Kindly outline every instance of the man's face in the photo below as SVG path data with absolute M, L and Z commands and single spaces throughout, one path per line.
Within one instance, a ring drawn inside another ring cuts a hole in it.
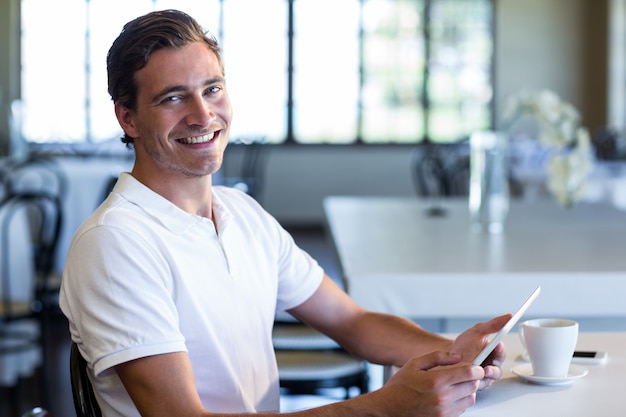
M 159 50 L 152 54 L 146 66 L 135 73 L 135 81 L 137 85 L 137 109 L 132 111 L 116 103 L 116 114 L 125 132 L 135 139 L 136 158 L 135 165 L 139 173 L 156 180 L 155 176 L 171 176 L 199 177 L 214 173 L 220 168 L 227 143 L 230 124 L 232 117 L 232 110 L 225 83 L 217 57 L 204 43 L 197 42 L 179 49 L 168 48 Z

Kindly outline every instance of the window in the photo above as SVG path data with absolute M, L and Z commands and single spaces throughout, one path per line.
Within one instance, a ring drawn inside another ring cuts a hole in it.
M 193 16 L 218 39 L 223 48 L 228 86 L 235 113 L 231 133 L 231 140 L 249 142 L 318 144 L 347 144 L 416 143 L 425 139 L 441 143 L 462 140 L 473 130 L 488 128 L 492 120 L 493 0 L 59 0 L 52 2 L 37 0 L 22 0 L 22 133 L 28 142 L 85 145 L 117 140 L 121 135 L 106 88 L 106 52 L 125 22 L 152 10 L 178 8 Z M 47 17 L 58 15 L 59 9 L 71 17 L 62 21 Z

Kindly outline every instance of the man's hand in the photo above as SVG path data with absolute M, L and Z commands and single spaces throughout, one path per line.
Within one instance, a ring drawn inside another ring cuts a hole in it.
M 511 313 L 500 316 L 483 323 L 478 323 L 458 336 L 452 345 L 451 351 L 462 355 L 465 362 L 472 362 L 484 347 L 488 344 L 490 335 L 499 331 L 507 322 L 512 317 Z M 501 367 L 506 357 L 504 345 L 501 341 L 482 364 L 484 368 L 485 375 L 479 386 L 480 390 L 487 388 L 492 382 L 501 378 L 502 374 Z
M 411 359 L 396 373 L 392 377 L 378 394 L 377 402 L 381 401 L 389 415 L 405 416 L 409 415 L 414 417 L 425 416 L 459 416 L 468 408 L 474 405 L 479 384 L 485 375 L 483 368 L 466 363 L 461 363 L 462 355 L 445 352 L 434 352 L 427 355 Z

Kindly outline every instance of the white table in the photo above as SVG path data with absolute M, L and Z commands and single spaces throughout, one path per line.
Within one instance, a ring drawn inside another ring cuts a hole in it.
M 470 230 L 467 200 L 446 200 L 443 204 L 447 215 L 440 217 L 427 216 L 428 202 L 417 198 L 369 197 L 328 197 L 323 201 L 328 227 L 337 252 L 348 293 L 362 306 L 375 311 L 389 312 L 414 319 L 472 320 L 514 311 L 538 284 L 542 286 L 542 293 L 526 315 L 536 316 L 560 316 L 579 319 L 595 319 L 608 324 L 611 329 L 626 330 L 626 214 L 609 205 L 583 203 L 566 210 L 551 200 L 531 202 L 512 202 L 503 235 L 476 234 Z M 461 328 L 445 327 L 439 331 L 460 331 L 468 322 L 463 322 Z
M 463 416 L 472 417 L 518 417 L 553 417 L 557 416 L 580 417 L 600 416 L 605 417 L 622 417 L 626 415 L 626 403 L 623 398 L 623 391 L 626 372 L 626 333 L 580 333 L 577 348 L 581 350 L 603 350 L 609 353 L 607 362 L 602 365 L 584 365 L 589 371 L 588 375 L 565 386 L 544 386 L 526 382 L 511 372 L 511 367 L 524 363 L 519 359 L 523 351 L 517 333 L 512 333 L 506 336 L 504 341 L 507 349 L 507 360 L 503 366 L 504 375 L 502 379 L 494 383 L 489 389 L 479 392 L 476 405 L 467 411 Z

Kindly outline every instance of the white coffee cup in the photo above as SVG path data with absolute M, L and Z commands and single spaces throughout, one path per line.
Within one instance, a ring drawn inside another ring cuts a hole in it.
M 579 325 L 575 320 L 545 318 L 525 321 L 519 325 L 519 334 L 523 344 L 528 352 L 532 367 L 534 376 L 543 377 L 567 377 L 568 371 L 577 342 Z

